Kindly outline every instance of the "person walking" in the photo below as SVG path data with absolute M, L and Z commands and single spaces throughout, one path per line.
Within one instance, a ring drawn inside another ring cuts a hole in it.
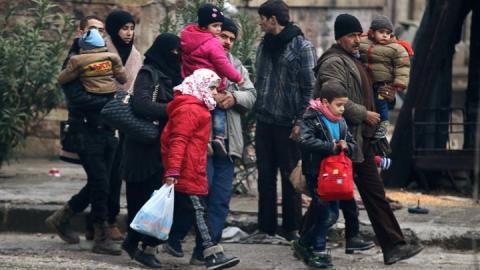
M 87 175 L 87 184 L 59 210 L 55 212 L 45 220 L 46 225 L 52 229 L 65 241 L 72 244 L 80 242 L 79 236 L 71 228 L 70 221 L 73 216 L 85 210 L 87 206 L 91 203 L 91 211 L 90 218 L 93 230 L 93 241 L 92 252 L 113 255 L 121 255 L 121 248 L 112 241 L 107 221 L 108 215 L 109 176 L 118 142 L 114 135 L 114 130 L 102 122 L 100 112 L 104 105 L 113 98 L 113 93 L 100 95 L 88 93 L 79 78 L 61 85 L 67 101 L 69 114 L 68 118 L 69 128 L 74 135 L 76 148 L 81 163 Z M 103 33 L 103 22 L 94 16 L 87 16 L 80 24 L 82 34 L 92 29 L 96 29 Z M 65 65 L 80 47 L 76 45 L 71 48 L 69 56 L 65 61 Z
M 241 115 L 252 109 L 256 95 L 256 91 L 251 81 L 247 70 L 242 64 L 239 59 L 232 55 L 230 52 L 238 36 L 239 29 L 231 19 L 225 17 L 222 26 L 222 30 L 219 36 L 228 58 L 235 68 L 245 79 L 245 83 L 240 87 L 232 82 L 228 81 L 226 91 L 217 93 L 215 98 L 218 106 L 226 112 L 226 126 L 227 134 L 225 142 L 228 152 L 228 156 L 219 155 L 215 152 L 207 157 L 207 170 L 209 193 L 206 201 L 208 209 L 208 220 L 211 227 L 213 238 L 216 242 L 220 242 L 229 211 L 229 205 L 232 194 L 232 190 L 234 174 L 234 158 L 242 158 L 243 146 L 243 140 Z M 185 222 L 176 227 L 172 228 L 168 241 L 163 248 L 170 254 L 177 257 L 184 257 L 183 250 L 180 241 L 185 237 L 192 225 Z M 201 244 L 200 239 L 198 236 L 194 250 L 190 263 L 194 265 L 203 265 L 204 261 L 201 251 Z
M 163 33 L 157 37 L 151 47 L 146 51 L 144 63 L 137 76 L 131 101 L 132 109 L 137 116 L 152 121 L 159 121 L 158 129 L 161 133 L 168 119 L 166 106 L 173 98 L 173 87 L 181 83 L 180 68 L 180 40 L 176 35 L 169 33 Z M 125 136 L 123 163 L 123 173 L 126 183 L 126 192 L 128 216 L 128 224 L 130 224 L 140 209 L 148 200 L 154 191 L 160 188 L 162 184 L 161 180 L 164 172 L 160 152 L 160 137 L 156 142 L 151 144 L 141 143 L 132 138 Z M 127 235 L 121 246 L 129 255 L 133 259 L 147 266 L 154 268 L 161 268 L 160 262 L 155 256 L 156 246 L 160 244 L 159 240 L 142 234 L 129 227 Z M 142 241 L 141 249 L 137 248 Z M 157 99 L 152 100 L 155 94 Z
M 288 240 L 298 239 L 298 231 L 301 218 L 301 195 L 295 191 L 289 180 L 289 176 L 300 158 L 299 148 L 295 141 L 298 137 L 299 131 L 297 120 L 301 119 L 313 91 L 315 78 L 312 70 L 316 60 L 315 48 L 306 38 L 299 27 L 290 22 L 289 9 L 286 3 L 280 0 L 269 0 L 262 4 L 258 11 L 260 18 L 260 25 L 266 34 L 257 49 L 256 64 L 257 75 L 255 85 L 257 92 L 257 98 L 254 107 L 256 118 L 256 137 L 255 142 L 257 158 L 258 176 L 259 207 L 258 218 L 258 231 L 256 235 L 260 238 L 272 236 L 277 233 L 277 170 L 280 169 L 282 190 L 282 222 L 283 236 Z
M 386 198 L 383 184 L 378 173 L 374 159 L 375 155 L 371 144 L 376 127 L 380 120 L 379 114 L 375 112 L 375 107 L 370 77 L 364 66 L 359 60 L 360 36 L 363 30 L 357 18 L 348 14 L 341 14 L 335 19 L 334 28 L 336 43 L 321 56 L 314 70 L 318 79 L 315 86 L 314 97 L 319 97 L 325 83 L 332 81 L 336 81 L 342 84 L 347 90 L 349 101 L 346 105 L 344 115 L 350 130 L 357 144 L 352 157 L 354 164 L 354 172 L 358 175 L 355 179 L 358 190 L 361 196 L 376 236 L 384 255 L 384 263 L 389 265 L 414 256 L 422 251 L 423 247 L 418 244 L 407 244 L 397 221 Z M 393 102 L 395 93 L 380 88 L 379 93 L 388 101 Z

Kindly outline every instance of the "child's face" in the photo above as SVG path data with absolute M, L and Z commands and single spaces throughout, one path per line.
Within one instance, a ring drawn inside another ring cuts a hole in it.
M 126 44 L 130 44 L 132 41 L 134 36 L 134 32 L 135 26 L 133 23 L 127 23 L 119 30 L 118 35 Z
M 324 98 L 322 99 L 322 103 L 329 108 L 329 110 L 336 116 L 342 116 L 345 110 L 345 106 L 348 101 L 348 97 L 342 97 L 340 98 L 335 98 L 330 102 L 328 102 L 328 100 Z
M 384 45 L 388 44 L 391 40 L 391 36 L 392 32 L 390 30 L 386 29 L 381 29 L 373 31 L 373 36 L 376 42 L 380 44 Z
M 209 90 L 212 97 L 215 98 L 218 93 L 217 89 L 218 85 L 219 84 L 215 84 L 210 86 L 209 85 Z
M 213 34 L 217 36 L 220 34 L 222 26 L 222 23 L 220 22 L 216 22 L 212 23 L 207 26 L 207 30 Z

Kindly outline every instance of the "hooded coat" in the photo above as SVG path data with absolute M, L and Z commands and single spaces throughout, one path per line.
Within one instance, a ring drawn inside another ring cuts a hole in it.
M 195 97 L 190 95 L 183 95 L 177 92 L 173 100 L 167 106 L 167 112 L 169 116 L 169 120 L 161 136 L 161 148 L 162 158 L 166 173 L 174 171 L 179 173 L 178 182 L 175 186 L 176 191 L 192 195 L 204 195 L 208 194 L 208 181 L 206 172 L 207 156 L 207 145 L 209 140 L 211 127 L 211 114 L 205 104 Z
M 209 32 L 201 31 L 197 25 L 189 25 L 180 33 L 182 56 L 181 76 L 184 78 L 190 75 L 196 70 L 202 68 L 210 69 L 222 78 L 222 83 L 218 89 L 224 89 L 226 85 L 224 78 L 227 78 L 231 81 L 237 83 L 242 80 L 242 76 L 230 62 L 219 39 Z

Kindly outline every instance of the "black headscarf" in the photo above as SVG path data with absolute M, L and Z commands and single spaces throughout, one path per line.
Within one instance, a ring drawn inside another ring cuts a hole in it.
M 182 81 L 180 70 L 180 54 L 175 54 L 171 52 L 173 49 L 177 49 L 180 53 L 180 38 L 174 34 L 170 33 L 163 33 L 157 37 L 149 49 L 146 51 L 145 56 L 144 64 L 149 64 L 154 66 L 164 73 L 166 75 L 171 78 L 173 85 L 179 85 Z
M 125 65 L 128 58 L 132 49 L 133 44 L 134 42 L 134 38 L 128 45 L 123 41 L 118 34 L 119 30 L 128 23 L 133 23 L 135 26 L 135 22 L 133 16 L 129 13 L 125 11 L 121 10 L 115 10 L 108 15 L 106 19 L 106 31 L 109 35 L 122 60 L 123 65 Z

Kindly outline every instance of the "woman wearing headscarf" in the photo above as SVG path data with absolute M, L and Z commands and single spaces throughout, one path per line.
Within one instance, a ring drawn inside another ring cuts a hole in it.
M 160 34 L 145 54 L 144 66 L 140 69 L 134 85 L 133 97 L 131 99 L 132 108 L 135 114 L 146 119 L 159 122 L 159 129 L 161 133 L 168 119 L 166 108 L 168 102 L 173 99 L 172 88 L 181 83 L 179 49 L 180 51 L 180 40 L 176 35 L 168 33 Z M 154 190 L 160 188 L 164 171 L 160 151 L 160 138 L 151 144 L 140 143 L 126 136 L 123 164 L 126 186 L 127 205 L 129 225 L 136 214 L 149 198 Z M 161 242 L 153 237 L 145 236 L 128 227 L 128 234 L 122 245 L 123 249 L 134 259 L 149 267 L 160 268 L 160 262 L 154 256 L 156 247 Z M 156 87 L 159 91 L 155 101 L 152 101 Z M 142 243 L 141 247 L 137 248 L 140 241 Z
M 127 73 L 127 82 L 123 84 L 117 83 L 117 89 L 125 90 L 131 93 L 133 90 L 133 84 L 138 73 L 142 65 L 142 57 L 138 50 L 134 47 L 135 29 L 135 21 L 133 16 L 128 12 L 121 10 L 115 10 L 108 15 L 105 21 L 105 29 L 109 36 L 106 40 L 107 48 L 109 52 L 117 53 L 120 57 Z M 120 134 L 119 144 L 117 148 L 112 166 L 109 185 L 108 214 L 109 231 L 110 235 L 113 240 L 124 240 L 116 222 L 116 218 L 120 210 L 120 194 L 122 182 L 120 166 L 123 154 L 124 141 L 123 134 Z

